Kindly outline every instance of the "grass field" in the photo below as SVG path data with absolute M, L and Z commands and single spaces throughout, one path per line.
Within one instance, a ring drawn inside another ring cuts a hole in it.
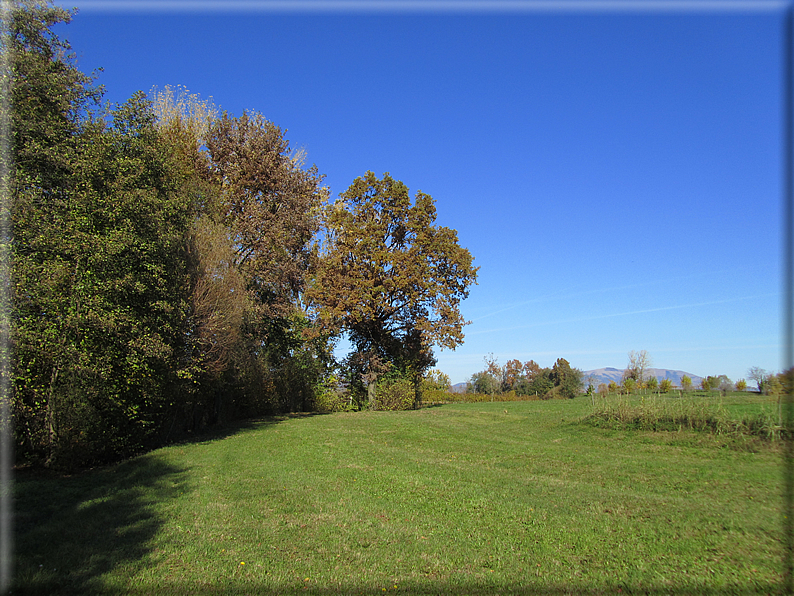
M 22 471 L 16 477 L 16 574 L 13 594 L 482 594 L 683 594 L 774 593 L 779 589 L 782 555 L 782 457 L 779 445 L 767 442 L 738 442 L 730 437 L 687 431 L 653 433 L 599 428 L 580 423 L 592 406 L 587 397 L 573 400 L 449 405 L 405 412 L 370 412 L 288 417 L 244 424 L 204 440 L 168 447 L 118 465 L 63 478 Z

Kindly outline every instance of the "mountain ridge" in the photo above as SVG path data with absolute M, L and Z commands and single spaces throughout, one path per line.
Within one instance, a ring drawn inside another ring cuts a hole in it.
M 682 370 L 672 369 L 650 368 L 646 370 L 648 376 L 656 377 L 657 381 L 668 379 L 676 386 L 680 386 L 682 377 L 687 376 L 691 379 L 693 387 L 698 387 L 703 377 Z M 582 382 L 587 383 L 589 378 L 592 378 L 596 386 L 601 383 L 607 383 L 614 381 L 619 384 L 621 383 L 624 370 L 611 367 L 606 367 L 587 371 L 583 371 Z

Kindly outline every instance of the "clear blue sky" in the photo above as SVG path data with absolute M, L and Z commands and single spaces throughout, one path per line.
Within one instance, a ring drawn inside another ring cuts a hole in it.
M 276 11 L 277 4 L 253 2 L 237 10 L 218 10 L 223 3 L 179 3 L 174 11 L 134 8 L 135 4 L 73 1 L 81 12 L 57 32 L 71 42 L 84 72 L 101 66 L 107 101 L 124 102 L 134 91 L 181 84 L 235 115 L 252 108 L 286 130 L 292 145 L 304 148 L 335 196 L 366 171 L 389 172 L 412 189 L 427 192 L 437 201 L 438 224 L 454 228 L 480 268 L 479 282 L 463 305 L 466 340 L 456 351 L 436 351 L 438 366 L 457 384 L 483 368 L 483 357 L 490 352 L 502 363 L 513 358 L 549 366 L 560 356 L 578 368 L 625 367 L 629 350 L 648 350 L 654 366 L 742 379 L 751 365 L 777 371 L 782 368 L 781 32 L 782 4 L 746 3 L 769 10 L 682 11 L 612 10 L 602 2 L 586 12 L 552 4 L 550 11 L 524 10 L 469 10 L 460 1 L 434 11 L 414 10 L 406 3 L 382 12 L 376 2 L 326 10 Z

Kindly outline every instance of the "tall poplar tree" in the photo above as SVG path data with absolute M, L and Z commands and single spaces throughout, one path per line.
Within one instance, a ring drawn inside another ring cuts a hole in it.
M 307 323 L 301 299 L 311 267 L 316 259 L 314 244 L 319 225 L 320 209 L 328 193 L 315 166 L 303 168 L 303 153 L 292 150 L 283 130 L 254 111 L 237 117 L 224 113 L 219 116 L 210 100 L 204 100 L 182 88 L 167 87 L 152 93 L 161 133 L 175 145 L 182 163 L 193 173 L 189 191 L 193 194 L 196 210 L 191 237 L 191 296 L 189 338 L 192 350 L 193 378 L 200 386 L 191 404 L 195 424 L 201 418 L 213 419 L 230 407 L 242 414 L 259 414 L 274 410 L 310 408 L 310 390 L 320 346 L 307 344 L 301 335 Z

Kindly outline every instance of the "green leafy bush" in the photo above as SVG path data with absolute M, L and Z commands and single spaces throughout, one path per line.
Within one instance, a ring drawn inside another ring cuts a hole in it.
M 414 384 L 408 379 L 397 377 L 388 377 L 378 382 L 376 390 L 375 409 L 392 411 L 397 410 L 405 410 L 412 409 L 414 405 L 415 393 Z
M 338 380 L 335 376 L 331 377 L 318 384 L 315 390 L 314 406 L 314 410 L 319 413 L 329 413 L 346 411 L 350 411 L 354 409 L 349 394 L 341 390 Z

